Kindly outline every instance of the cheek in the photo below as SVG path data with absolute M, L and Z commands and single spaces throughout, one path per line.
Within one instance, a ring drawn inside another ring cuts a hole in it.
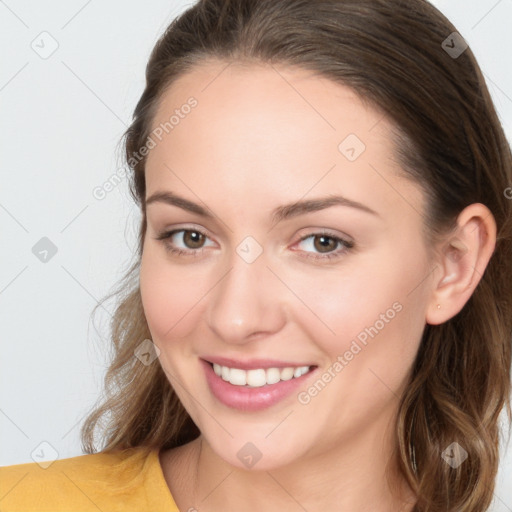
M 208 280 L 199 271 L 192 276 L 189 272 L 184 272 L 180 266 L 171 264 L 163 257 L 149 250 L 143 253 L 140 270 L 140 290 L 144 311 L 151 334 L 156 341 L 171 338 L 184 338 L 196 326 L 203 309 L 205 301 L 202 300 L 208 292 Z
M 309 333 L 309 338 L 316 341 L 332 361 L 349 349 L 355 352 L 359 349 L 353 343 L 356 339 L 363 352 L 375 339 L 379 341 L 393 352 L 400 350 L 410 350 L 414 340 L 421 336 L 424 325 L 424 306 L 425 296 L 418 284 L 422 282 L 428 274 L 428 264 L 417 254 L 404 254 L 397 265 L 396 253 L 388 254 L 384 251 L 367 261 L 358 260 L 357 264 L 340 267 L 339 273 L 335 270 L 324 273 L 318 272 L 303 272 L 300 277 L 289 272 L 285 280 L 294 283 L 294 292 L 300 299 L 300 313 L 294 316 L 303 331 Z
M 424 326 L 421 292 L 419 288 L 413 293 L 409 293 L 418 285 L 417 276 L 425 277 L 421 264 L 404 274 L 401 266 L 389 267 L 365 266 L 365 272 L 354 271 L 344 274 L 343 278 L 326 280 L 318 279 L 312 293 L 313 282 L 303 282 L 300 288 L 301 297 L 316 315 L 309 311 L 304 315 L 295 317 L 300 324 L 300 328 L 326 357 L 323 361 L 325 365 L 319 377 L 325 384 L 313 382 L 309 388 L 300 389 L 299 404 L 307 404 L 308 415 L 316 421 L 332 424 L 334 432 L 353 432 L 369 422 L 397 399 L 416 355 Z

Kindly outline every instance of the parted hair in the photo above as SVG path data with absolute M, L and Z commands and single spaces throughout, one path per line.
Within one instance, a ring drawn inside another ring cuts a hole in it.
M 511 151 L 480 68 L 470 47 L 455 57 L 442 43 L 448 40 L 453 48 L 455 27 L 433 6 L 425 0 L 200 0 L 172 21 L 154 46 L 146 68 L 146 86 L 134 110 L 133 121 L 123 136 L 123 156 L 129 169 L 130 192 L 141 211 L 138 250 L 128 271 L 108 298 L 114 297 L 118 300 L 111 324 L 111 363 L 106 372 L 104 392 L 81 427 L 82 445 L 87 454 L 142 446 L 165 449 L 185 444 L 200 433 L 177 397 L 160 364 L 142 365 L 133 353 L 142 340 L 151 337 L 142 306 L 138 277 L 146 227 L 145 204 L 145 157 L 132 159 L 148 141 L 160 98 L 176 79 L 207 60 L 285 65 L 308 70 L 354 90 L 369 105 L 385 114 L 396 128 L 393 143 L 402 171 L 422 188 L 428 201 L 424 229 L 431 242 L 455 229 L 457 215 L 471 203 L 484 203 L 494 215 L 497 226 L 497 241 L 493 255 L 475 291 L 459 313 L 441 325 L 426 325 L 407 387 L 400 399 L 396 430 L 396 465 L 417 496 L 414 512 L 485 512 L 492 502 L 499 462 L 500 436 L 499 416 L 504 406 L 511 422 L 512 272 L 511 210 L 512 162 Z M 469 454 L 459 467 L 451 467 L 440 455 L 455 441 Z M 97 449 L 95 435 L 101 438 Z

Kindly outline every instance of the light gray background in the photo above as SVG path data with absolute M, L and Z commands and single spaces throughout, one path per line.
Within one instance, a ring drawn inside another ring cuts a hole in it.
M 0 268 L 0 319 L 2 327 L 0 370 L 0 465 L 30 462 L 39 454 L 61 458 L 81 455 L 78 426 L 100 393 L 107 360 L 108 311 L 100 310 L 96 316 L 97 333 L 90 319 L 92 308 L 115 284 L 131 261 L 139 217 L 129 195 L 125 179 L 101 201 L 93 197 L 93 190 L 109 179 L 121 165 L 118 143 L 143 88 L 145 67 L 151 48 L 168 23 L 191 2 L 154 0 L 150 2 L 84 0 L 39 2 L 19 0 L 0 0 L 0 45 L 2 53 L 0 72 L 0 184 L 1 263 Z M 433 2 L 450 18 L 478 57 L 510 141 L 512 137 L 512 30 L 512 0 L 438 0 Z M 512 444 L 502 458 L 493 512 L 512 511 L 512 468 Z M 48 237 L 58 249 L 56 255 L 43 264 L 31 250 L 42 237 Z M 59 44 L 55 52 L 47 57 L 52 44 Z M 105 307 L 112 314 L 112 302 Z

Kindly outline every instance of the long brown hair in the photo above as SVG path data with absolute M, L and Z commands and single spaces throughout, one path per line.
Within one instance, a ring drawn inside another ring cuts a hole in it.
M 105 396 L 85 421 L 81 432 L 84 452 L 95 453 L 94 432 L 100 430 L 103 452 L 139 446 L 163 449 L 175 447 L 195 438 L 200 433 L 175 394 L 159 364 L 144 365 L 133 355 L 138 345 L 151 336 L 144 315 L 137 278 L 146 227 L 145 210 L 145 160 L 139 151 L 147 142 L 161 95 L 177 78 L 207 59 L 283 64 L 309 70 L 355 90 L 365 101 L 388 116 L 397 127 L 395 147 L 403 172 L 422 187 L 429 202 L 424 227 L 431 240 L 453 228 L 458 213 L 471 203 L 484 203 L 494 215 L 498 227 L 496 249 L 477 288 L 460 313 L 442 325 L 426 325 L 409 384 L 400 401 L 396 429 L 398 466 L 418 498 L 414 511 L 486 511 L 492 500 L 499 461 L 499 415 L 505 404 L 511 422 L 512 270 L 512 202 L 505 193 L 512 185 L 512 155 L 480 69 L 470 48 L 457 55 L 446 50 L 461 42 L 453 25 L 426 0 L 201 0 L 173 21 L 155 45 L 146 68 L 146 87 L 135 109 L 133 121 L 123 137 L 132 195 L 142 212 L 137 259 L 112 295 L 120 299 L 112 321 L 113 358 L 105 378 Z M 455 441 L 468 453 L 467 461 L 453 469 L 440 455 Z

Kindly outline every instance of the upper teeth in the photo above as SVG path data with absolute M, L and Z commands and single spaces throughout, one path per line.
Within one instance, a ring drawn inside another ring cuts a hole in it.
M 274 384 L 282 380 L 289 380 L 295 377 L 299 377 L 309 371 L 309 366 L 296 367 L 276 368 L 244 370 L 236 368 L 232 368 L 213 363 L 214 372 L 224 380 L 229 382 L 234 385 L 243 386 L 247 385 L 251 387 L 260 387 L 269 384 Z

